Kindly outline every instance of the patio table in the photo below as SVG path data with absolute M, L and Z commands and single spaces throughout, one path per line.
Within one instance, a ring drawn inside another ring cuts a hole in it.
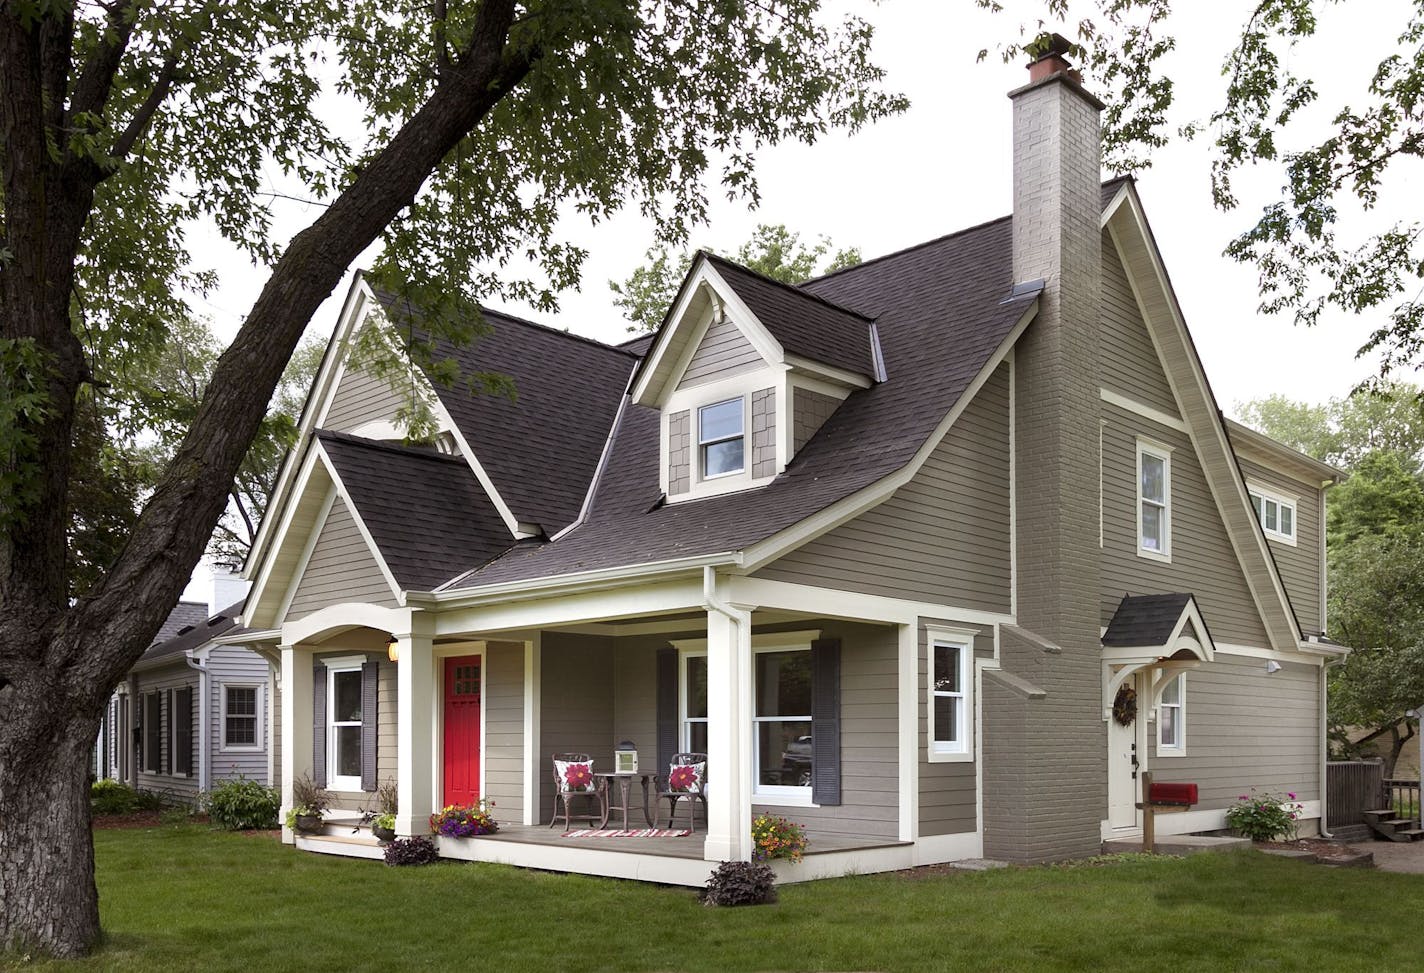
M 604 782 L 606 798 L 604 806 L 603 818 L 599 826 L 600 831 L 605 828 L 612 811 L 621 811 L 623 816 L 623 830 L 629 830 L 628 815 L 630 808 L 630 791 L 633 780 L 641 780 L 643 796 L 642 808 L 644 817 L 649 827 L 655 827 L 654 820 L 650 804 L 650 785 L 656 777 L 656 773 L 639 771 L 634 773 L 600 772 L 595 775 Z M 616 783 L 618 790 L 619 803 L 613 803 L 613 787 Z

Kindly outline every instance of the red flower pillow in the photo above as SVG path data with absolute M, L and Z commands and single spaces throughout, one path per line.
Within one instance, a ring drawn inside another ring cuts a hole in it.
M 668 777 L 669 790 L 674 792 L 697 793 L 701 791 L 703 778 L 705 771 L 705 763 L 689 764 L 673 765 L 670 769 Z
M 557 782 L 560 792 L 589 792 L 595 789 L 596 783 L 592 770 L 592 761 L 579 762 L 555 761 Z

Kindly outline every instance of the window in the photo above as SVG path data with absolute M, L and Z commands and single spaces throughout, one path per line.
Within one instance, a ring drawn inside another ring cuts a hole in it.
M 1184 686 L 1185 674 L 1179 674 L 1164 687 L 1158 707 L 1158 751 L 1182 751 L 1184 747 Z
M 1295 544 L 1295 521 L 1296 501 L 1292 498 L 1287 498 L 1252 485 L 1248 488 L 1251 501 L 1263 530 L 1269 538 Z
M 328 749 L 329 773 L 329 788 L 339 791 L 361 791 L 362 681 L 362 671 L 358 665 L 347 668 L 331 668 L 328 673 L 329 726 Z
M 259 690 L 257 686 L 224 684 L 223 688 L 222 707 L 222 722 L 223 734 L 221 746 L 225 750 L 260 749 L 260 739 L 258 725 L 259 703 Z
M 1139 556 L 1170 560 L 1171 494 L 1170 449 L 1153 445 L 1139 439 L 1137 449 L 1138 515 Z
M 701 462 L 702 478 L 707 479 L 739 473 L 744 470 L 743 399 L 737 398 L 701 407 L 698 411 L 698 443 Z
M 683 655 L 682 702 L 683 719 L 681 744 L 684 751 L 706 753 L 708 737 L 707 720 L 708 707 L 707 700 L 707 655 Z
M 150 692 L 143 695 L 142 756 L 142 770 L 147 773 L 162 773 L 162 694 L 158 692 Z
M 755 749 L 757 792 L 761 794 L 809 795 L 812 778 L 812 674 L 810 649 L 756 652 L 754 659 L 755 698 Z
M 967 753 L 967 711 L 965 689 L 968 682 L 967 663 L 970 653 L 967 645 L 936 640 L 932 645 L 933 675 L 931 687 L 932 704 L 931 711 L 931 735 L 933 750 L 938 753 Z
M 188 776 L 192 775 L 193 690 L 190 686 L 171 691 L 170 698 L 170 745 L 172 756 L 172 773 L 181 776 Z

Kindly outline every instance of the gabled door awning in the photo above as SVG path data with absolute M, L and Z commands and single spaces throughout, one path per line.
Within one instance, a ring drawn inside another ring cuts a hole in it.
M 1102 637 L 1104 661 L 1119 664 L 1144 664 L 1165 660 L 1188 660 L 1213 661 L 1215 648 L 1193 595 L 1189 593 L 1125 595 Z

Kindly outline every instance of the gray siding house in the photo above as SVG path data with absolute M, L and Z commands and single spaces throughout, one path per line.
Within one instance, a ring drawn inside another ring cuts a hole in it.
M 1029 861 L 1095 854 L 1104 839 L 1140 834 L 1141 771 L 1200 785 L 1200 804 L 1158 821 L 1159 833 L 1216 832 L 1235 796 L 1253 787 L 1299 794 L 1309 830 L 1322 824 L 1324 663 L 1342 651 L 1324 640 L 1323 495 L 1336 471 L 1221 418 L 1130 178 L 1100 180 L 1098 102 L 1054 53 L 1014 93 L 1012 214 L 792 287 L 707 253 L 698 256 L 657 334 L 613 347 L 487 310 L 490 333 L 471 347 L 436 347 L 466 372 L 512 376 L 517 399 L 432 383 L 416 365 L 396 391 L 347 357 L 364 327 L 421 339 L 420 315 L 359 278 L 350 291 L 249 563 L 243 638 L 280 661 L 274 741 L 287 805 L 293 779 L 310 773 L 338 795 L 334 816 L 369 807 L 381 782 L 397 783 L 399 833 L 425 833 L 429 813 L 448 803 L 493 799 L 501 835 L 441 842 L 443 855 L 699 886 L 711 861 L 749 858 L 753 815 L 774 812 L 806 824 L 811 852 L 788 881 L 984 856 Z M 707 753 L 707 812 L 693 836 L 628 842 L 579 840 L 553 831 L 552 753 L 586 750 L 605 771 L 620 740 L 636 742 L 643 767 L 664 771 L 675 751 Z M 397 419 L 411 391 L 431 406 L 439 434 L 410 443 Z M 306 851 L 373 856 L 358 840 L 286 835 Z
M 270 715 L 273 684 L 270 662 L 241 643 L 218 644 L 217 638 L 241 639 L 239 620 L 246 585 L 224 570 L 215 571 L 213 602 L 179 602 L 151 645 L 111 697 L 96 749 L 96 774 L 191 804 L 220 781 L 241 778 L 269 783 L 273 777 Z M 235 597 L 237 602 L 214 607 Z

